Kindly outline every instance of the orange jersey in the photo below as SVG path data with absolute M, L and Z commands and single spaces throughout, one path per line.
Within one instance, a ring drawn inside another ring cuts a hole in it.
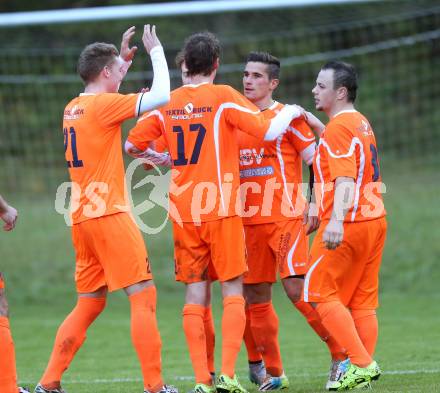
M 310 166 L 316 147 L 315 138 L 313 133 L 303 118 L 298 118 L 291 123 L 286 132 L 274 141 L 262 141 L 246 133 L 239 132 L 240 164 L 240 176 L 242 196 L 244 202 L 243 221 L 245 225 L 275 222 L 296 218 L 301 218 L 305 203 L 302 193 L 302 159 Z M 282 109 L 282 104 L 275 102 L 271 107 L 262 112 L 266 118 L 271 119 Z
M 170 214 L 173 220 L 185 222 L 201 222 L 214 220 L 239 214 L 241 210 L 241 204 L 239 192 L 239 177 L 237 128 L 249 133 L 262 140 L 270 125 L 270 121 L 259 112 L 258 108 L 230 86 L 204 83 L 197 85 L 185 85 L 171 92 L 171 100 L 169 104 L 140 118 L 136 126 L 129 133 L 128 141 L 141 150 L 145 150 L 151 142 L 163 136 L 172 159 L 172 177 L 170 189 Z
M 385 211 L 381 194 L 381 181 L 377 148 L 374 133 L 367 119 L 360 113 L 354 110 L 341 111 L 331 119 L 321 136 L 314 160 L 315 187 L 321 220 L 327 220 L 331 218 L 334 196 L 334 182 L 337 177 L 352 177 L 355 181 L 355 192 L 353 205 L 345 216 L 345 222 L 352 222 L 365 221 L 379 218 L 385 216 Z
M 65 155 L 70 176 L 73 183 L 71 208 L 72 220 L 74 224 L 93 218 L 128 210 L 125 195 L 126 195 L 121 137 L 121 123 L 125 120 L 137 116 L 139 94 L 124 95 L 115 93 L 107 93 L 103 94 L 82 94 L 71 101 L 65 108 L 63 124 Z

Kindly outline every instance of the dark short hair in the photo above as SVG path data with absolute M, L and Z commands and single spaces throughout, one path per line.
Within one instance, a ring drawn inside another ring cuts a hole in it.
M 330 69 L 334 71 L 333 84 L 333 88 L 336 89 L 344 86 L 347 90 L 347 98 L 349 102 L 354 103 L 356 97 L 358 85 L 357 82 L 357 74 L 356 70 L 354 66 L 348 63 L 340 61 L 328 61 L 322 68 L 322 70 L 326 70 Z
M 116 47 L 112 44 L 97 42 L 85 47 L 81 53 L 77 65 L 77 70 L 80 76 L 86 85 L 96 79 L 104 67 L 112 63 L 119 53 Z
M 280 63 L 279 59 L 272 55 L 267 52 L 250 52 L 246 59 L 246 63 L 251 62 L 258 62 L 266 64 L 268 66 L 267 69 L 269 80 L 279 79 L 280 73 Z
M 188 76 L 200 75 L 204 75 L 206 76 L 210 74 L 214 71 L 216 62 L 220 55 L 220 44 L 215 35 L 209 32 L 202 32 L 200 33 L 195 33 L 186 39 L 182 51 L 184 54 L 184 58 L 185 64 L 188 70 Z

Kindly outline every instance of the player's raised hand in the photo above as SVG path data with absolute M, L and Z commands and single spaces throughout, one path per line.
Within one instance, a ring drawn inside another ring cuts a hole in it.
M 134 36 L 135 32 L 135 26 L 133 26 L 126 30 L 123 34 L 121 43 L 120 54 L 121 58 L 125 60 L 126 61 L 132 61 L 138 48 L 136 46 L 130 47 L 132 48 L 129 47 L 131 38 Z
M 343 239 L 344 231 L 343 222 L 335 219 L 331 219 L 328 223 L 323 233 L 323 241 L 327 249 L 332 250 L 336 249 L 341 243 Z
M 2 228 L 6 231 L 11 231 L 15 227 L 18 216 L 18 213 L 16 209 L 11 206 L 7 206 L 6 210 L 2 213 L 1 212 L 0 217 L 5 223 L 4 227 Z
M 156 26 L 154 25 L 153 24 L 150 28 L 150 24 L 146 24 L 148 25 L 144 25 L 144 32 L 142 38 L 143 43 L 147 52 L 150 53 L 151 50 L 156 46 L 160 46 L 161 44 L 156 34 Z

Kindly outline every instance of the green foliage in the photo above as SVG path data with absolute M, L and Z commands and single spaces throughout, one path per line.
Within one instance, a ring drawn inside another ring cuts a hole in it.
M 356 107 L 371 120 L 381 150 L 399 157 L 403 156 L 418 160 L 420 156 L 434 155 L 440 146 L 439 111 L 437 111 L 440 84 L 436 83 L 440 78 L 439 34 L 440 8 L 435 1 L 393 1 L 227 13 L 156 18 L 147 21 L 157 24 L 160 37 L 165 47 L 170 68 L 174 68 L 174 57 L 183 43 L 184 38 L 195 31 L 210 30 L 218 34 L 223 46 L 222 60 L 217 79 L 218 83 L 229 83 L 241 91 L 242 63 L 250 50 L 270 51 L 282 60 L 281 84 L 276 93 L 276 98 L 286 103 L 297 103 L 309 109 L 313 108 L 311 90 L 320 67 L 327 60 L 336 57 L 354 63 L 359 71 L 361 83 Z M 139 28 L 134 41 L 139 47 L 138 54 L 122 88 L 122 92 L 138 91 L 142 87 L 151 83 L 149 60 L 142 49 L 141 34 L 142 19 L 124 20 L 10 28 L 1 28 L 0 45 L 2 56 L 0 63 L 0 104 L 3 109 L 0 118 L 0 162 L 3 169 L 0 173 L 0 190 L 53 194 L 58 184 L 65 179 L 61 124 L 61 113 L 68 101 L 84 88 L 75 72 L 77 58 L 82 47 L 92 41 L 120 42 L 121 33 L 133 23 Z M 57 7 L 69 6 L 75 7 L 96 5 L 96 2 L 77 1 L 73 3 L 57 3 Z M 180 86 L 180 72 L 172 69 L 172 86 Z M 114 4 L 108 1 L 99 4 Z

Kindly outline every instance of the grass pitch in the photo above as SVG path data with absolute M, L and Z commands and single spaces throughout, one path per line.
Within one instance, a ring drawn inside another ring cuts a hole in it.
M 438 227 L 440 211 L 437 206 L 440 189 L 440 175 L 435 164 L 416 167 L 410 163 L 394 163 L 390 160 L 382 163 L 383 179 L 387 186 L 385 201 L 388 214 L 389 231 L 381 275 L 381 307 L 379 311 L 380 334 L 376 357 L 385 373 L 374 386 L 374 390 L 380 392 L 440 392 L 440 326 L 438 281 L 440 281 Z M 19 209 L 20 217 L 16 230 L 11 233 L 2 233 L 0 237 L 0 269 L 5 273 L 11 318 L 11 324 L 16 346 L 19 377 L 22 383 L 33 388 L 46 366 L 58 325 L 71 310 L 75 302 L 73 278 L 73 252 L 70 239 L 70 230 L 65 226 L 63 217 L 54 212 L 52 197 L 36 198 L 4 195 Z M 101 392 L 112 393 L 120 392 L 129 393 L 142 392 L 141 372 L 130 339 L 128 299 L 121 293 L 110 294 L 107 308 L 89 331 L 87 340 L 64 377 L 64 386 L 69 393 Z M 168 227 L 158 235 L 146 237 L 158 291 L 158 318 L 163 344 L 162 360 L 165 380 L 185 392 L 193 386 L 193 374 L 182 329 L 181 314 L 184 286 L 174 282 L 171 233 Z M 314 334 L 277 285 L 274 292 L 274 303 L 280 317 L 280 341 L 285 370 L 290 380 L 292 392 L 315 392 L 323 390 L 329 363 L 326 347 Z M 244 348 L 240 354 L 237 370 L 243 384 L 252 391 L 257 391 L 247 380 L 247 366 Z M 214 311 L 217 331 L 220 331 L 221 303 L 218 295 L 214 302 Z M 220 366 L 220 338 L 217 347 L 217 367 Z

